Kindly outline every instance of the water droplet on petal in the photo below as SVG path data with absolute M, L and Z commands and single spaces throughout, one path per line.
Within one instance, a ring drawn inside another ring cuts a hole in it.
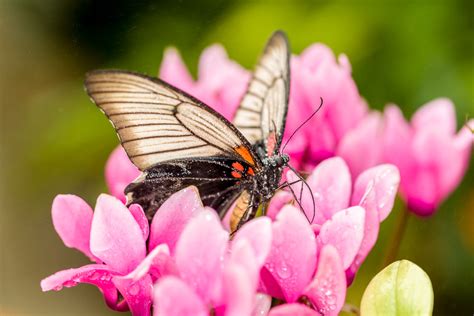
M 89 277 L 90 280 L 96 280 L 100 278 L 101 274 L 98 272 L 96 271 L 92 273 Z
M 292 271 L 290 267 L 283 261 L 278 265 L 276 273 L 282 279 L 287 279 L 292 276 Z
M 137 295 L 139 293 L 140 289 L 140 288 L 139 284 L 135 283 L 131 285 L 128 289 L 128 293 L 133 296 Z

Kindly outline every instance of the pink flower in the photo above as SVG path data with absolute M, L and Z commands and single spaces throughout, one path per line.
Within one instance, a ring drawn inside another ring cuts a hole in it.
M 315 309 L 310 308 L 304 305 L 297 303 L 292 303 L 280 305 L 271 309 L 269 316 L 290 316 L 295 315 L 308 316 L 331 315 L 338 315 L 345 298 L 346 286 L 346 281 L 342 267 L 342 263 L 337 251 L 334 247 L 327 245 L 321 250 L 318 267 L 316 274 L 311 282 L 307 287 L 304 292 L 307 297 L 313 305 Z
M 212 107 L 228 119 L 232 119 L 242 96 L 246 89 L 248 81 L 250 78 L 250 73 L 243 68 L 237 63 L 229 59 L 225 50 L 222 46 L 216 44 L 204 50 L 199 61 L 198 80 L 194 81 L 188 71 L 177 50 L 173 49 L 166 49 L 160 71 L 160 78 L 190 94 Z
M 340 253 L 330 242 L 323 242 L 318 248 L 318 241 L 309 223 L 299 209 L 287 204 L 278 214 L 272 228 L 273 232 L 272 248 L 261 272 L 262 290 L 272 296 L 283 300 L 289 303 L 295 303 L 303 296 L 309 299 L 318 312 L 327 315 L 337 315 L 345 300 L 346 286 L 346 278 Z M 359 218 L 354 220 L 354 225 L 359 225 L 358 230 L 362 230 L 359 211 Z M 335 242 L 340 246 L 344 244 Z
M 271 202 L 268 212 L 269 217 L 276 218 L 273 234 L 274 246 L 269 256 L 267 269 L 271 276 L 263 274 L 262 278 L 269 293 L 291 303 L 296 301 L 301 295 L 312 277 L 316 263 L 316 257 L 321 256 L 320 251 L 326 246 L 330 245 L 336 249 L 349 283 L 351 282 L 361 264 L 375 243 L 378 235 L 379 222 L 385 219 L 392 209 L 399 181 L 398 169 L 391 165 L 382 165 L 366 170 L 356 180 L 353 188 L 348 167 L 340 157 L 325 160 L 315 168 L 307 180 L 312 192 L 312 198 L 308 189 L 303 186 L 301 205 L 304 213 L 293 211 L 290 216 L 288 206 L 281 206 L 293 200 L 293 195 L 286 191 L 278 192 Z M 301 190 L 301 183 L 291 185 L 298 198 Z M 298 180 L 297 176 L 288 172 L 287 177 L 289 182 Z M 284 248 L 288 258 L 298 258 L 296 263 L 280 255 Z M 289 270 L 296 279 L 281 277 Z M 317 206 L 313 213 L 313 205 Z M 279 244 L 279 240 L 286 241 Z M 307 262 L 303 266 L 300 262 Z M 311 225 L 307 224 L 310 219 Z
M 293 56 L 291 63 L 291 75 L 290 104 L 286 130 L 286 136 L 290 135 L 297 127 L 315 111 L 320 104 L 320 98 L 323 98 L 323 106 L 313 119 L 299 131 L 295 137 L 300 139 L 292 141 L 299 144 L 288 148 L 288 152 L 291 156 L 292 162 L 301 168 L 311 168 L 324 159 L 335 155 L 339 143 L 343 136 L 365 116 L 367 110 L 367 106 L 359 94 L 356 86 L 351 76 L 351 66 L 346 56 L 341 54 L 337 60 L 330 48 L 322 44 L 315 44 L 305 49 L 299 56 Z
M 346 162 L 350 168 L 351 174 L 354 179 L 365 170 L 378 164 L 382 163 L 383 137 L 384 124 L 382 114 L 376 111 L 373 111 L 364 117 L 354 128 L 350 130 L 344 135 L 339 144 L 336 152 L 338 156 L 342 157 Z
M 339 143 L 343 137 L 350 129 L 354 128 L 365 115 L 367 110 L 367 106 L 360 96 L 351 75 L 351 67 L 346 56 L 342 55 L 337 59 L 329 48 L 321 44 L 314 44 L 306 49 L 300 56 L 293 56 L 291 62 L 291 78 L 290 101 L 286 128 L 285 139 L 313 113 L 320 104 L 320 97 L 324 99 L 324 105 L 316 116 L 298 132 L 288 145 L 287 151 L 291 156 L 293 165 L 300 168 L 313 167 L 322 160 L 335 154 Z M 251 74 L 235 62 L 230 60 L 222 47 L 217 44 L 206 49 L 200 57 L 198 80 L 194 81 L 186 68 L 177 51 L 173 49 L 168 49 L 165 54 L 160 71 L 161 78 L 196 97 L 215 109 L 227 118 L 231 120 L 245 91 Z
M 103 194 L 99 196 L 94 212 L 80 197 L 69 195 L 60 195 L 55 198 L 52 208 L 53 225 L 66 246 L 78 249 L 96 263 L 77 268 L 61 271 L 41 281 L 42 291 L 59 290 L 64 286 L 69 287 L 74 286 L 80 283 L 88 283 L 97 286 L 104 296 L 106 302 L 109 307 L 116 310 L 125 310 L 129 308 L 133 315 L 149 315 L 152 302 L 153 283 L 160 275 L 147 267 L 152 263 L 156 265 L 165 266 L 170 253 L 170 248 L 174 251 L 172 242 L 161 244 L 159 240 L 171 241 L 177 239 L 184 225 L 177 225 L 169 227 L 166 234 L 157 235 L 153 228 L 149 231 L 148 222 L 142 209 L 137 205 L 132 205 L 129 210 L 118 200 L 111 196 Z M 163 225 L 170 224 L 177 221 L 183 223 L 190 219 L 203 208 L 196 189 L 189 188 L 176 193 L 167 200 L 157 214 L 162 215 L 160 220 Z M 161 245 L 147 252 L 146 242 L 150 233 L 150 243 Z M 122 296 L 124 301 L 119 301 L 118 291 Z M 170 214 L 175 215 L 171 219 Z
M 133 181 L 139 176 L 140 172 L 132 163 L 125 152 L 125 151 L 121 145 L 118 145 L 113 151 L 110 155 L 106 164 L 105 169 L 105 177 L 108 188 L 110 193 L 125 203 L 126 199 L 124 194 L 124 190 L 127 185 Z
M 216 315 L 251 315 L 256 310 L 264 311 L 269 308 L 269 302 L 263 303 L 256 294 L 259 278 L 259 272 L 270 250 L 271 240 L 271 221 L 265 217 L 255 219 L 244 225 L 229 243 L 229 233 L 223 227 L 215 211 L 211 210 L 205 210 L 200 213 L 187 224 L 176 244 L 175 253 L 169 258 L 175 267 L 175 271 L 166 275 L 159 279 L 155 286 L 154 314 L 162 316 L 171 315 L 209 315 L 211 311 Z
M 456 134 L 456 122 L 454 106 L 450 100 L 441 98 L 430 102 L 420 108 L 413 116 L 410 125 L 404 118 L 399 108 L 394 105 L 388 106 L 385 110 L 385 119 L 383 149 L 383 160 L 394 164 L 400 169 L 401 179 L 400 189 L 403 199 L 408 203 L 408 208 L 418 215 L 425 216 L 432 215 L 445 198 L 458 186 L 467 168 L 472 147 L 473 136 L 468 127 L 462 128 L 460 132 Z M 474 119 L 469 122 L 470 127 L 474 127 Z
M 63 270 L 41 281 L 42 291 L 59 290 L 64 286 L 69 287 L 74 286 L 80 283 L 88 283 L 97 286 L 104 296 L 106 302 L 109 307 L 116 310 L 125 310 L 128 306 L 135 315 L 148 315 L 151 304 L 151 296 L 152 280 L 148 277 L 136 283 L 119 280 L 118 276 L 125 275 L 134 269 L 146 256 L 146 247 L 144 235 L 133 215 L 122 203 L 113 197 L 104 194 L 98 197 L 95 212 L 79 197 L 71 195 L 60 195 L 55 198 L 52 208 L 53 223 L 57 232 L 68 247 L 75 248 L 81 251 L 96 263 L 73 269 Z M 122 295 L 125 301 L 119 302 L 117 289 Z
M 66 245 L 81 251 L 96 263 L 73 269 L 61 271 L 43 280 L 41 286 L 44 291 L 61 289 L 83 283 L 95 284 L 103 294 L 108 306 L 116 310 L 130 309 L 133 315 L 149 315 L 151 311 L 153 284 L 158 281 L 155 287 L 155 313 L 162 315 L 173 315 L 186 312 L 188 307 L 198 315 L 201 309 L 206 316 L 212 308 L 217 315 L 248 315 L 269 310 L 269 298 L 263 299 L 257 293 L 260 271 L 270 250 L 271 240 L 271 219 L 264 217 L 256 219 L 244 225 L 230 242 L 228 232 L 223 227 L 215 211 L 203 208 L 196 188 L 190 187 L 174 194 L 162 205 L 154 217 L 150 227 L 142 209 L 135 204 L 128 209 L 115 198 L 104 194 L 99 197 L 94 212 L 81 198 L 70 195 L 59 195 L 53 203 L 52 212 L 54 226 Z M 118 293 L 125 299 L 121 302 Z

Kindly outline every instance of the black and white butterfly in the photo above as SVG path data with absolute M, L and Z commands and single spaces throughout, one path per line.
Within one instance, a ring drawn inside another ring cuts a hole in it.
M 288 155 L 280 153 L 288 107 L 290 75 L 289 62 L 290 48 L 284 32 L 277 31 L 270 38 L 258 63 L 232 123 L 204 103 L 159 79 L 127 71 L 101 70 L 88 73 L 85 83 L 87 93 L 109 119 L 117 132 L 122 145 L 132 162 L 142 171 L 142 175 L 125 189 L 128 204 L 135 203 L 141 204 L 150 220 L 161 204 L 172 194 L 192 184 L 197 187 L 204 205 L 213 207 L 222 217 L 236 201 L 233 220 L 235 229 L 254 217 L 260 205 L 267 203 L 279 186 L 283 169 L 289 162 Z

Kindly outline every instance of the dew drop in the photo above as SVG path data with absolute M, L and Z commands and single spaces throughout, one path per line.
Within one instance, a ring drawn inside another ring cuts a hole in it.
M 135 283 L 131 285 L 128 289 L 128 293 L 133 296 L 137 295 L 139 292 L 140 288 L 139 284 Z
M 282 263 L 277 267 L 277 275 L 282 279 L 287 279 L 292 276 L 292 271 L 290 267 L 284 262 L 280 262 Z
M 96 280 L 100 278 L 101 274 L 98 272 L 96 271 L 92 273 L 89 278 L 91 280 Z

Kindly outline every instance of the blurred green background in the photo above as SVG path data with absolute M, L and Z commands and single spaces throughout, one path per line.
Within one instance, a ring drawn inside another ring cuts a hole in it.
M 199 53 L 209 44 L 219 42 L 224 44 L 230 56 L 248 68 L 252 67 L 266 40 L 274 29 L 287 31 L 294 54 L 315 42 L 327 43 L 337 54 L 346 52 L 353 66 L 353 74 L 360 91 L 372 108 L 381 109 L 388 102 L 396 102 L 408 117 L 423 103 L 440 96 L 450 97 L 456 103 L 459 127 L 473 114 L 474 74 L 473 66 L 474 12 L 473 1 L 292 1 L 154 1 L 4 0 L 0 2 L 1 172 L 1 254 L 0 315 L 111 315 L 95 287 L 84 285 L 58 292 L 41 293 L 39 283 L 42 278 L 64 268 L 80 266 L 88 262 L 83 255 L 64 246 L 53 229 L 50 214 L 51 201 L 57 193 L 73 193 L 81 196 L 94 206 L 96 196 L 105 190 L 103 167 L 109 153 L 118 143 L 112 127 L 83 92 L 82 82 L 85 71 L 98 68 L 111 67 L 157 74 L 164 48 L 170 44 L 178 47 L 189 67 L 195 74 Z M 434 315 L 471 315 L 474 311 L 474 175 L 472 160 L 471 167 L 461 186 L 442 206 L 437 215 L 429 219 L 411 218 L 398 256 L 415 262 L 429 274 L 433 283 L 435 296 Z M 380 239 L 348 292 L 348 301 L 358 306 L 363 290 L 372 276 L 380 270 L 388 238 L 400 213 L 400 202 L 382 226 Z

